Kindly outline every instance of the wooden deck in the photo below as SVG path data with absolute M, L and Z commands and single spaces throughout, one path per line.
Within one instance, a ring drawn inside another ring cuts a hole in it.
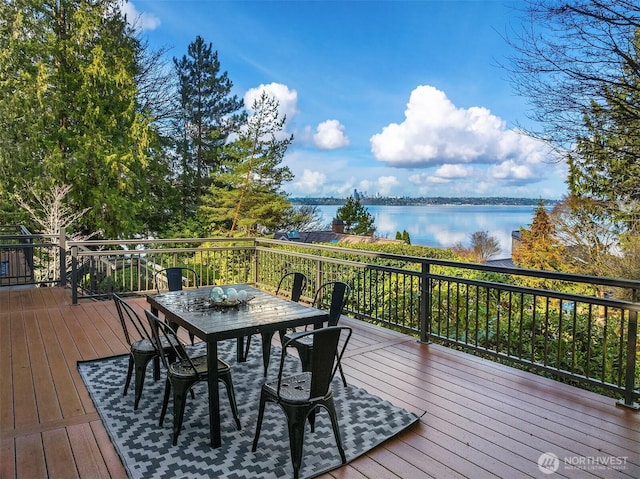
M 322 477 L 348 479 L 375 478 L 516 478 L 527 477 L 618 478 L 640 478 L 640 414 L 615 405 L 614 400 L 435 345 L 419 344 L 415 339 L 356 321 L 345 320 L 355 330 L 343 368 L 350 382 L 422 416 L 418 424 L 359 459 Z M 76 369 L 76 361 L 97 358 L 127 352 L 112 301 L 88 302 L 73 307 L 67 291 L 55 287 L 18 290 L 0 290 L 0 427 L 1 435 L 0 478 L 123 478 L 127 476 Z M 542 453 L 554 453 L 561 461 L 555 474 L 542 474 L 537 463 Z M 143 298 L 134 301 L 141 309 L 147 305 Z M 567 467 L 565 459 L 571 462 L 574 468 Z M 615 468 L 602 466 L 614 462 Z

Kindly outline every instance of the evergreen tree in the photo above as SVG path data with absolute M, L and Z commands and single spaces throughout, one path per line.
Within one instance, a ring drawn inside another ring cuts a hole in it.
M 223 161 L 219 170 L 211 173 L 212 184 L 199 210 L 200 216 L 211 232 L 220 231 L 232 236 L 239 233 L 248 236 L 252 236 L 265 230 L 272 231 L 280 229 L 287 224 L 291 217 L 293 209 L 281 187 L 283 183 L 291 180 L 293 176 L 289 168 L 280 165 L 293 136 L 280 139 L 287 118 L 279 118 L 277 100 L 264 92 L 254 102 L 251 108 L 252 113 L 234 141 L 225 147 Z
M 232 84 L 226 72 L 221 72 L 217 51 L 213 51 L 211 43 L 207 44 L 198 36 L 188 47 L 188 53 L 179 60 L 174 58 L 175 69 L 178 77 L 178 92 L 180 100 L 180 112 L 176 121 L 176 143 L 178 179 L 183 218 L 189 218 L 196 210 L 200 203 L 200 199 L 210 185 L 210 173 L 217 172 L 221 163 L 221 151 L 231 131 L 242 119 L 238 114 L 243 105 L 243 101 L 231 94 Z
M 410 245 L 411 243 L 410 236 L 406 229 L 401 232 L 397 230 L 395 238 L 397 240 L 403 241 L 407 244 Z
M 406 244 L 411 245 L 411 239 L 409 234 L 408 231 L 404 230 L 403 229 L 402 238 L 403 240 Z
M 365 236 L 372 236 L 375 232 L 375 219 L 364 206 L 359 198 L 349 197 L 344 205 L 339 208 L 336 213 L 336 218 L 342 220 L 345 225 L 345 233 L 349 234 Z
M 37 193 L 72 184 L 67 196 L 68 203 L 80 211 L 90 208 L 78 221 L 80 230 L 87 233 L 102 229 L 106 237 L 117 237 L 141 230 L 148 206 L 149 148 L 154 135 L 147 118 L 138 107 L 135 77 L 138 72 L 137 57 L 140 45 L 120 12 L 118 0 L 39 2 L 17 0 L 0 4 L 0 127 L 0 208 L 6 213 L 12 209 L 11 194 L 18 193 L 27 182 Z
M 561 271 L 564 265 L 565 248 L 559 243 L 556 237 L 555 227 L 545 207 L 543 202 L 540 202 L 534 213 L 532 223 L 528 229 L 524 228 L 520 229 L 521 237 L 519 245 L 512 251 L 512 258 L 514 262 L 518 267 L 538 270 Z

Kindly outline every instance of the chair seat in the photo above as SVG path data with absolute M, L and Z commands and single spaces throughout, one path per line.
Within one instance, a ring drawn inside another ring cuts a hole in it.
M 201 356 L 191 357 L 191 363 L 187 360 L 178 361 L 169 365 L 170 373 L 171 374 L 177 377 L 190 378 L 194 377 L 194 372 L 191 364 L 196 368 L 198 376 L 206 376 L 208 373 L 207 362 L 207 358 L 206 354 Z M 230 371 L 230 366 L 225 362 L 218 358 L 218 372 L 221 374 Z
M 304 331 L 302 332 L 296 332 L 290 333 L 285 335 L 285 342 L 291 340 L 291 341 L 309 348 L 313 346 L 313 338 L 309 336 L 304 336 Z M 299 336 L 303 336 L 299 338 Z
M 143 353 L 156 354 L 156 350 L 150 340 L 145 338 L 134 342 L 131 346 L 132 352 L 139 352 Z
M 154 346 L 148 338 L 144 338 L 134 342 L 131 346 L 131 350 L 135 352 L 139 352 L 146 353 L 144 352 L 152 353 L 156 353 Z M 172 345 L 169 344 L 169 341 L 164 338 L 161 338 L 162 348 L 168 351 L 172 350 Z
M 282 378 L 280 386 L 280 393 L 279 400 L 290 403 L 308 403 L 310 399 L 310 393 L 312 372 L 304 372 L 294 376 Z M 267 394 L 277 397 L 277 391 L 278 383 L 275 381 L 263 385 L 263 388 Z M 329 398 L 332 394 L 330 387 L 324 398 Z

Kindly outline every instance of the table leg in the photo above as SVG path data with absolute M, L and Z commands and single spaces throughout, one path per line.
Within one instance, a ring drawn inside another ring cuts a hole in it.
M 217 448 L 221 446 L 221 431 L 219 404 L 218 378 L 217 341 L 209 341 L 207 345 L 208 384 L 209 402 L 210 434 L 211 447 Z

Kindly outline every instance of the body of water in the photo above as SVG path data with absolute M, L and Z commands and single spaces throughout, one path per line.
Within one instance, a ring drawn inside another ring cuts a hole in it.
M 527 227 L 531 224 L 536 206 L 457 205 L 393 206 L 367 205 L 367 210 L 375 217 L 376 235 L 394 239 L 397 231 L 408 230 L 412 244 L 434 247 L 451 247 L 458 243 L 469 246 L 471 234 L 478 231 L 486 231 L 498 240 L 502 251 L 495 258 L 511 257 L 511 232 L 522 227 Z M 318 205 L 318 210 L 323 214 L 323 222 L 330 226 L 339 206 Z

